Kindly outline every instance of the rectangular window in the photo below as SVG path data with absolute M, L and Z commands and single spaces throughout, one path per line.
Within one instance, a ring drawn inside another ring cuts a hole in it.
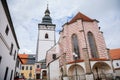
M 8 69 L 10 68 L 6 67 L 5 76 L 4 75 L 4 80 L 7 80 Z
M 22 76 L 24 76 L 24 73 L 21 73 Z
M 30 66 L 30 70 L 32 70 L 32 66 Z
M 40 73 L 36 74 L 36 79 L 40 79 L 40 74 L 38 74 Z
M 24 70 L 24 66 L 22 66 L 22 70 Z
M 19 60 L 17 60 L 16 67 L 19 67 Z
M 28 66 L 26 66 L 26 70 L 28 70 Z
M 7 24 L 7 26 L 5 30 L 6 35 L 8 35 L 9 29 Z
M 13 69 L 11 72 L 11 75 L 10 80 L 12 80 L 13 73 Z
M 12 55 L 13 48 L 13 44 L 11 43 L 10 55 Z
M 52 57 L 54 61 L 56 58 L 56 54 L 53 54 Z
M 29 75 L 30 79 L 32 77 L 32 73 L 30 71 Z
M 16 58 L 16 51 L 15 49 L 14 56 L 14 61 Z

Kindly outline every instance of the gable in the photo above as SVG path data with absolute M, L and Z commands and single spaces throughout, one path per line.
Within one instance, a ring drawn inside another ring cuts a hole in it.
M 93 22 L 94 20 L 79 12 L 78 12 L 76 16 L 72 18 L 73 19 L 69 21 L 68 24 L 70 24 L 80 19 L 82 19 L 84 21 Z

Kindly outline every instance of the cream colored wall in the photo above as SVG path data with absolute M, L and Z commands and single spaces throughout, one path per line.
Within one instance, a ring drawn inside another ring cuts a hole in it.
M 35 65 L 21 65 L 24 66 L 24 70 L 21 70 L 21 74 L 24 73 L 24 77 L 27 79 L 31 78 L 29 76 L 30 71 L 32 74 L 31 80 L 32 79 L 36 78 L 35 77 Z M 26 70 L 26 66 L 28 66 L 28 70 Z M 30 66 L 32 66 L 32 70 L 30 70 Z

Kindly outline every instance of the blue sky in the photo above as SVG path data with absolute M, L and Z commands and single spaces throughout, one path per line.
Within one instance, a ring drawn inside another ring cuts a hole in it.
M 120 30 L 120 0 L 7 0 L 10 11 L 10 12 L 15 29 L 16 34 L 18 39 L 19 44 L 21 49 L 20 48 L 20 53 L 36 53 L 36 49 L 38 32 L 38 24 L 41 23 L 42 18 L 44 15 L 44 11 L 46 10 L 47 4 L 48 2 L 49 4 L 49 9 L 51 13 L 52 21 L 55 25 L 56 23 L 56 35 L 57 41 L 59 38 L 59 32 L 62 28 L 62 25 L 68 21 L 79 12 L 83 13 L 84 14 L 93 19 L 98 19 L 96 20 L 100 21 L 99 26 L 101 27 L 101 31 L 103 31 L 103 33 L 107 47 L 108 48 L 112 49 L 113 48 L 120 48 L 120 36 L 119 38 Z

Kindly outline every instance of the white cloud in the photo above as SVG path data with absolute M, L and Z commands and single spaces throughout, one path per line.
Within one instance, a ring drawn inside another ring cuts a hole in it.
M 25 48 L 26 49 L 22 49 L 18 52 L 21 54 L 25 53 L 28 54 L 33 54 L 32 51 Z
M 62 29 L 62 25 L 69 20 L 68 16 L 69 17 L 76 15 L 77 12 L 81 12 L 88 16 L 88 17 L 99 20 L 100 21 L 99 26 L 100 24 L 101 29 L 104 33 L 105 38 L 107 45 L 107 47 L 111 48 L 115 48 L 120 47 L 120 43 L 119 45 L 120 37 L 119 39 L 118 34 L 120 34 L 120 26 L 119 28 L 120 22 L 120 12 L 119 8 L 120 2 L 119 0 L 82 0 L 74 0 L 76 1 L 70 0 L 48 0 L 50 12 L 51 12 L 51 16 L 53 20 L 53 23 L 56 24 L 56 35 L 57 39 L 59 38 L 58 31 Z M 9 5 L 10 11 L 14 25 L 17 35 L 21 49 L 20 51 L 24 49 L 27 49 L 34 53 L 36 52 L 37 38 L 38 33 L 37 35 L 38 29 L 37 31 L 38 25 L 38 23 L 40 23 L 44 15 L 44 11 L 46 10 L 47 5 L 47 1 L 45 0 L 7 0 Z

